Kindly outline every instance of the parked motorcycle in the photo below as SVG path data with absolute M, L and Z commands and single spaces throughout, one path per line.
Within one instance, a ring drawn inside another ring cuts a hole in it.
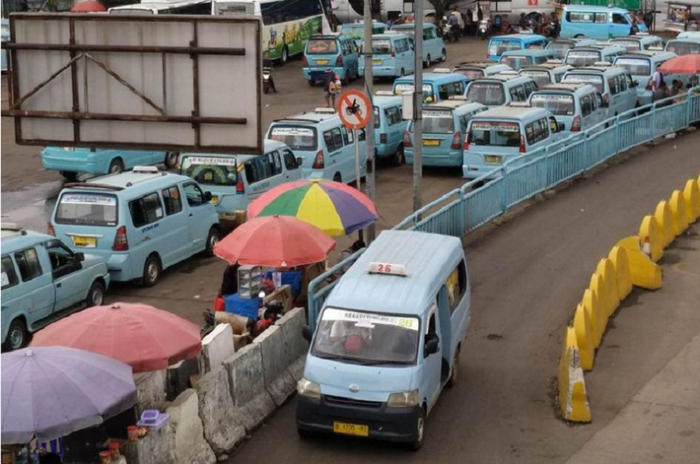
M 545 36 L 553 39 L 557 37 L 559 33 L 559 27 L 555 22 L 551 21 L 550 21 L 545 28 Z
M 457 42 L 459 39 L 460 32 L 458 27 L 455 27 L 449 24 L 445 24 L 443 27 L 443 36 L 447 41 L 452 42 Z
M 492 24 L 490 18 L 485 18 L 479 21 L 477 32 L 477 36 L 484 40 L 490 36 L 492 32 Z
M 270 92 L 277 92 L 272 74 L 272 69 L 273 69 L 271 65 L 267 65 L 262 68 L 263 88 L 263 92 L 266 94 Z

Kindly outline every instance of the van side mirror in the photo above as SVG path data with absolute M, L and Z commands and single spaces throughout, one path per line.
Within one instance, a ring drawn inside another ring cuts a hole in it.
M 76 261 L 78 262 L 82 262 L 85 260 L 85 256 L 83 252 L 76 252 L 74 255 Z
M 438 352 L 439 346 L 439 337 L 434 332 L 430 334 L 426 335 L 425 339 L 424 350 L 424 357 L 427 357 Z
M 205 202 L 210 202 L 212 199 L 212 195 L 210 191 L 205 191 L 203 194 L 204 203 Z
M 312 333 L 311 329 L 308 325 L 304 325 L 301 330 L 302 337 L 306 340 L 306 341 L 311 342 L 312 337 Z
M 301 167 L 302 166 L 303 160 L 301 157 L 297 157 L 296 160 L 297 167 Z
M 558 123 L 558 132 L 561 132 L 565 130 L 565 126 L 564 123 Z

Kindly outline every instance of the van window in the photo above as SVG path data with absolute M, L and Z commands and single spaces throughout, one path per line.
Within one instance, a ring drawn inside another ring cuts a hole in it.
M 54 241 L 46 248 L 48 253 L 53 273 L 55 278 L 60 277 L 76 270 L 74 266 L 75 260 L 74 255 L 68 248 L 57 241 Z
M 594 111 L 594 107 L 595 103 L 592 95 L 586 95 L 580 98 L 581 110 L 582 116 L 585 117 L 589 115 Z
M 599 93 L 605 93 L 604 83 L 604 79 L 602 75 L 590 74 L 577 74 L 568 74 L 563 77 L 563 82 L 579 82 L 588 84 L 592 85 L 596 88 Z
M 14 257 L 23 282 L 27 282 L 42 275 L 42 271 L 37 252 L 34 248 L 30 248 L 23 251 L 15 253 Z
M 531 106 L 548 109 L 552 114 L 562 116 L 567 115 L 569 116 L 574 114 L 575 105 L 574 104 L 574 97 L 571 95 L 536 93 L 538 94 L 533 94 L 530 100 Z
M 183 185 L 188 204 L 190 206 L 198 206 L 205 203 L 203 193 L 200 187 L 196 183 L 190 182 Z
M 14 264 L 9 256 L 2 258 L 2 290 L 13 287 L 18 284 L 19 280 L 15 269 Z
M 435 39 L 436 37 L 436 32 L 437 28 L 429 27 L 424 29 L 423 36 L 424 40 L 428 40 Z
M 334 54 L 338 52 L 337 41 L 334 39 L 316 38 L 309 39 L 306 51 L 306 54 L 310 55 L 323 54 Z
M 135 200 L 129 202 L 129 209 L 134 227 L 138 228 L 155 222 L 163 217 L 163 210 L 158 192 L 154 192 L 139 199 Z
M 590 66 L 601 60 L 601 54 L 599 51 L 589 50 L 581 50 L 571 49 L 568 53 L 566 59 L 566 63 L 575 66 L 579 67 L 584 66 Z
M 402 53 L 408 51 L 409 47 L 407 39 L 399 39 L 401 40 L 397 40 L 395 44 L 395 48 L 397 53 Z
M 566 20 L 573 23 L 589 23 L 593 22 L 594 16 L 594 12 L 567 12 L 566 16 Z
M 606 24 L 608 21 L 608 14 L 604 12 L 597 12 L 599 13 L 595 13 L 595 20 L 594 18 L 595 23 L 602 24 Z
M 441 100 L 447 100 L 449 97 L 457 95 L 464 95 L 464 82 L 453 82 L 451 83 L 443 84 L 438 86 L 439 96 Z
M 165 206 L 166 215 L 170 216 L 171 215 L 178 213 L 182 210 L 182 202 L 179 189 L 177 186 L 172 186 L 172 187 L 162 190 L 162 194 Z
M 467 99 L 473 102 L 477 102 L 487 106 L 492 106 L 503 105 L 505 102 L 505 93 L 503 84 L 499 83 L 474 82 L 469 87 L 467 95 Z
M 234 185 L 238 182 L 237 161 L 235 157 L 230 157 L 220 156 L 215 157 L 211 156 L 197 156 L 189 155 L 182 158 L 180 173 L 204 185 L 217 185 L 221 186 L 230 185 Z
M 537 84 L 534 82 L 529 81 L 524 83 L 525 92 L 527 97 L 529 97 L 533 92 L 537 90 Z
M 379 39 L 377 40 L 373 40 L 372 47 L 372 51 L 374 55 L 390 55 L 392 52 L 392 44 L 391 40 L 387 39 Z
M 536 64 L 541 64 L 547 62 L 548 58 L 549 57 L 543 56 L 536 56 L 538 57 L 534 57 L 535 63 Z
M 294 150 L 311 151 L 316 149 L 317 145 L 317 135 L 315 128 L 310 128 L 295 126 L 275 125 L 270 132 L 270 139 L 282 142 Z
M 286 169 L 289 171 L 294 170 L 299 168 L 296 158 L 294 154 L 291 150 L 285 148 L 281 150 L 285 165 Z
M 544 140 L 548 138 L 548 126 L 546 118 L 545 118 L 531 122 L 525 126 L 526 137 L 529 145 L 533 145 Z
M 620 75 L 616 75 L 608 78 L 608 83 L 610 90 L 611 95 L 615 95 L 623 91 L 622 85 L 624 78 Z
M 522 102 L 526 101 L 528 96 L 525 91 L 525 89 L 523 85 L 519 85 L 515 86 L 510 89 L 510 93 L 512 101 L 517 102 Z
M 453 72 L 464 75 L 470 81 L 478 79 L 484 77 L 485 74 L 483 70 L 479 69 L 457 69 Z
M 615 65 L 626 69 L 629 74 L 638 76 L 640 75 L 649 76 L 652 74 L 651 69 L 651 60 L 644 58 L 619 58 L 615 61 Z
M 674 52 L 678 55 L 695 54 L 700 54 L 700 43 L 691 42 L 675 41 L 669 41 L 666 47 L 666 51 Z
M 514 40 L 492 40 L 489 46 L 489 55 L 494 55 L 498 56 L 502 55 L 505 51 L 518 50 L 522 48 L 520 41 Z
M 525 44 L 525 48 L 528 49 L 543 49 L 546 44 L 545 42 L 541 41 L 534 41 L 536 42 L 532 42 Z
M 432 110 L 424 109 L 422 121 L 423 123 L 423 134 L 446 133 L 452 133 L 455 131 L 453 114 L 451 111 L 437 110 Z M 413 125 L 412 122 L 409 131 L 413 132 Z
M 517 123 L 494 121 L 477 121 L 472 123 L 469 137 L 469 141 L 475 145 L 510 147 L 518 147 L 520 144 L 520 129 Z
M 629 50 L 641 50 L 641 42 L 637 40 L 623 39 L 616 39 L 611 41 L 612 44 L 618 46 L 623 47 Z
M 94 193 L 86 193 L 70 192 L 62 195 L 59 201 L 59 206 L 56 213 L 56 222 L 60 224 L 88 225 L 95 226 L 115 226 L 117 222 L 117 196 Z
M 448 292 L 448 301 L 451 314 L 457 309 L 466 291 L 467 285 L 466 265 L 463 259 L 455 268 L 447 280 L 446 285 Z
M 273 151 L 246 161 L 245 166 L 246 179 L 249 185 L 258 182 L 265 180 L 273 176 L 281 174 L 282 170 L 281 161 L 280 157 L 277 151 Z
M 343 148 L 343 140 L 340 128 L 334 128 L 330 130 L 323 133 L 324 139 L 328 153 L 334 152 Z
M 613 23 L 618 24 L 627 25 L 629 24 L 624 14 L 618 13 L 613 13 Z
M 385 114 L 386 120 L 389 126 L 393 126 L 399 124 L 403 122 L 402 118 L 401 109 L 397 106 L 398 107 L 393 107 L 385 109 Z
M 543 86 L 551 83 L 551 80 L 549 72 L 541 70 L 524 70 L 519 74 L 525 75 L 533 79 L 538 86 Z

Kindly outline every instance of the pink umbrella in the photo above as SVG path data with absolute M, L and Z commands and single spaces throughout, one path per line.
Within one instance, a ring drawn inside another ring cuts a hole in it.
M 105 12 L 108 10 L 98 1 L 90 0 L 79 2 L 74 4 L 70 11 L 77 13 Z
M 99 306 L 86 309 L 52 324 L 35 334 L 31 346 L 65 346 L 89 351 L 113 358 L 131 366 L 135 373 L 164 369 L 171 365 L 194 356 L 202 350 L 199 326 L 168 312 L 143 304 L 116 303 L 109 306 Z

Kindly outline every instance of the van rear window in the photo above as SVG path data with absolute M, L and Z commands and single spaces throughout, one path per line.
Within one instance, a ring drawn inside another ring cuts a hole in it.
M 533 59 L 528 56 L 517 56 L 511 55 L 509 56 L 503 56 L 500 61 L 500 63 L 507 65 L 516 70 L 517 70 L 524 66 L 524 65 L 533 64 Z
M 423 127 L 423 134 L 449 133 L 453 133 L 455 130 L 453 113 L 451 111 L 437 110 L 424 110 L 422 115 Z M 413 125 L 411 122 L 410 132 L 413 132 Z
M 574 114 L 575 106 L 573 96 L 569 95 L 553 94 L 538 93 L 531 96 L 531 106 L 548 109 L 555 115 L 566 116 L 570 116 Z
M 575 66 L 588 66 L 592 65 L 601 60 L 601 54 L 599 51 L 581 50 L 570 49 L 566 57 L 566 63 Z
M 543 86 L 551 83 L 550 75 L 547 71 L 537 70 L 524 70 L 519 74 L 528 76 L 532 78 L 536 83 L 539 88 Z
M 629 50 L 641 50 L 641 44 L 639 41 L 635 40 L 616 39 L 611 41 L 611 44 L 618 46 L 623 47 Z
M 112 195 L 93 193 L 74 193 L 72 192 L 61 195 L 58 206 L 55 219 L 57 223 L 62 224 L 86 225 L 95 226 L 116 226 L 117 222 L 117 200 L 116 196 Z
M 455 73 L 461 74 L 467 77 L 468 80 L 475 80 L 484 77 L 484 71 L 480 69 L 457 69 L 456 68 Z
M 620 58 L 616 60 L 615 65 L 625 68 L 628 72 L 630 74 L 634 76 L 641 76 L 639 75 L 647 76 L 651 76 L 651 63 L 649 59 L 639 58 Z
M 696 54 L 700 54 L 700 44 L 693 42 L 671 41 L 666 45 L 666 51 L 674 52 L 678 55 Z
M 377 40 L 374 40 L 372 45 L 373 55 L 388 55 L 392 53 L 392 45 L 391 40 L 386 40 L 381 39 Z
M 495 106 L 505 104 L 505 94 L 503 84 L 497 83 L 490 83 L 474 82 L 469 87 L 467 94 L 467 99 L 473 102 L 477 102 L 489 106 Z
M 237 181 L 237 162 L 235 157 L 190 156 L 185 156 L 181 162 L 181 169 L 180 173 L 195 180 L 200 184 L 205 185 L 218 185 L 222 186 L 231 185 L 236 185 Z
M 564 76 L 562 82 L 577 82 L 584 83 L 592 85 L 596 88 L 599 93 L 604 93 L 604 81 L 602 75 L 588 74 L 582 74 L 577 73 L 573 74 L 568 74 Z
M 493 39 L 489 45 L 489 55 L 499 56 L 506 51 L 517 50 L 522 49 L 522 45 L 519 41 L 507 40 L 501 40 Z
M 498 121 L 476 121 L 471 124 L 469 138 L 469 142 L 474 145 L 481 146 L 519 147 L 520 143 L 520 129 L 518 123 L 513 123 Z
M 337 43 L 335 39 L 309 39 L 307 47 L 306 54 L 310 55 L 327 54 L 334 54 L 338 52 L 338 48 Z
M 315 150 L 317 146 L 317 133 L 315 128 L 310 128 L 295 126 L 276 125 L 271 129 L 269 138 L 273 140 L 279 141 L 284 143 L 292 149 L 297 150 L 308 151 Z

